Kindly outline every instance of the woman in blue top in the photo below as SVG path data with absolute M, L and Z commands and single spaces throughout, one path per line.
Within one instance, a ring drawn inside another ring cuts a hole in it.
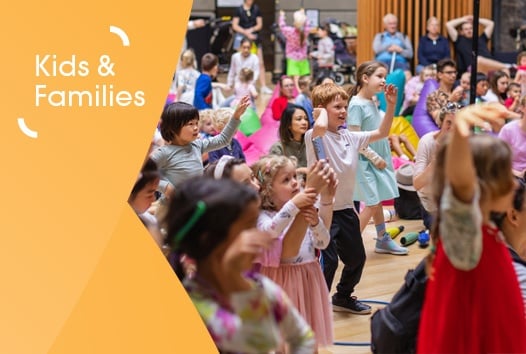
M 418 64 L 416 68 L 416 73 L 419 74 L 425 66 L 435 64 L 442 59 L 451 57 L 449 45 L 449 41 L 445 37 L 440 34 L 440 21 L 435 17 L 430 17 L 427 21 L 427 33 L 419 39 L 418 54 Z

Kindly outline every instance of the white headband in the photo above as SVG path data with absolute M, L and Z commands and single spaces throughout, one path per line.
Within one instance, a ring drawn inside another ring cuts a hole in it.
M 223 176 L 224 169 L 226 165 L 230 160 L 234 159 L 235 158 L 229 155 L 223 155 L 218 161 L 216 167 L 214 171 L 214 179 L 216 179 L 217 180 L 222 178 Z

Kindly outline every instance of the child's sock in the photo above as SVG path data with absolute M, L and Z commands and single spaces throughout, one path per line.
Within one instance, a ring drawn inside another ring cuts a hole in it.
M 386 232 L 385 223 L 380 223 L 382 224 L 375 225 L 377 236 L 377 237 L 381 239 Z

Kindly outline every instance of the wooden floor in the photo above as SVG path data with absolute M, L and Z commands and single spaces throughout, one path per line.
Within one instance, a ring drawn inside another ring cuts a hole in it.
M 367 260 L 362 278 L 356 289 L 354 294 L 360 299 L 378 300 L 389 301 L 402 284 L 407 270 L 415 267 L 422 258 L 428 253 L 428 249 L 420 249 L 417 243 L 409 246 L 409 255 L 399 256 L 378 254 L 374 252 L 375 240 L 376 235 L 374 227 L 371 223 L 364 231 L 363 236 L 367 256 Z M 334 336 L 336 342 L 370 342 L 370 315 L 359 315 L 334 313 Z M 331 353 L 336 354 L 353 353 L 371 353 L 369 346 L 351 346 L 336 345 L 320 350 L 321 354 Z M 412 231 L 420 231 L 423 227 L 421 220 L 399 220 L 387 223 L 387 228 L 404 224 L 405 230 L 403 234 Z M 257 110 L 260 115 L 268 103 L 270 96 L 261 94 L 256 101 Z M 340 277 L 342 266 L 340 262 L 335 278 L 334 288 Z M 373 312 L 383 306 L 371 304 Z M 267 73 L 267 86 L 272 87 L 269 74 Z M 220 76 L 219 81 L 224 83 L 224 77 Z M 400 235 L 395 240 L 399 243 Z
M 428 249 L 421 249 L 417 243 L 409 246 L 409 255 L 399 256 L 378 254 L 374 252 L 375 240 L 375 228 L 371 224 L 366 227 L 362 236 L 364 241 L 367 256 L 367 260 L 362 278 L 355 291 L 355 295 L 360 299 L 378 300 L 389 301 L 402 284 L 407 270 L 414 268 L 423 257 L 428 253 Z M 358 315 L 338 313 L 334 313 L 334 336 L 336 342 L 370 342 L 370 315 Z M 370 353 L 370 347 L 335 345 L 319 352 L 336 354 L 351 353 Z M 404 224 L 405 230 L 401 235 L 411 231 L 420 231 L 423 227 L 421 220 L 399 220 L 388 223 L 387 228 Z M 335 283 L 339 279 L 343 265 L 340 263 L 335 279 Z M 370 304 L 373 308 L 373 313 L 383 305 Z M 400 235 L 395 240 L 399 242 Z

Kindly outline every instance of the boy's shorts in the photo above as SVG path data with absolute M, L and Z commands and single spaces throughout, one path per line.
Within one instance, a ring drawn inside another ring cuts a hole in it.
M 310 67 L 308 59 L 298 60 L 291 59 L 287 59 L 287 75 L 290 76 L 298 76 L 309 75 L 310 73 Z

